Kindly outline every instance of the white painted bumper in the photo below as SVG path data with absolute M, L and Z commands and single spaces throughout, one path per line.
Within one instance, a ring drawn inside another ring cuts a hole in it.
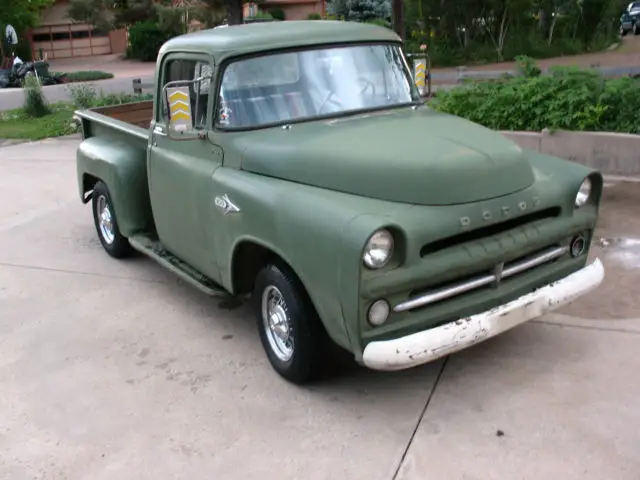
M 469 347 L 501 333 L 527 321 L 538 317 L 569 303 L 599 286 L 604 278 L 604 269 L 600 260 L 596 259 L 593 263 L 562 279 L 496 308 L 431 329 L 391 340 L 370 342 L 365 348 L 363 354 L 363 364 L 371 369 L 392 371 L 404 369 L 426 363 Z

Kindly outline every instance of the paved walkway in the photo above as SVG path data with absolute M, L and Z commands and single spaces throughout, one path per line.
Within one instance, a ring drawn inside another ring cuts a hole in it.
M 408 371 L 386 374 L 349 367 L 337 378 L 301 389 L 279 379 L 265 359 L 249 309 L 208 298 L 144 257 L 120 262 L 107 257 L 97 240 L 89 207 L 79 203 L 74 162 L 77 139 L 60 139 L 0 148 L 0 472 L 2 479 L 64 478 L 69 480 L 156 479 L 362 480 L 492 479 L 637 480 L 640 469 L 639 351 L 640 345 L 640 243 L 639 192 L 636 185 L 613 180 L 606 189 L 598 235 L 606 239 L 593 248 L 608 268 L 604 285 L 593 294 L 560 312 L 435 363 Z

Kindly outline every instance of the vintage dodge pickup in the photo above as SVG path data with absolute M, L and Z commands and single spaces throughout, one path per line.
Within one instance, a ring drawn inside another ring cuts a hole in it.
M 157 59 L 155 100 L 120 106 L 77 111 L 84 138 L 77 151 L 77 177 L 81 201 L 91 204 L 98 237 L 107 254 L 120 259 L 138 250 L 209 295 L 251 296 L 262 344 L 273 368 L 284 378 L 298 384 L 312 379 L 327 360 L 328 347 L 351 353 L 355 361 L 371 369 L 398 370 L 432 361 L 485 340 L 561 306 L 596 288 L 604 278 L 603 264 L 597 259 L 586 265 L 604 182 L 600 173 L 584 166 L 523 149 L 500 134 L 466 120 L 430 109 L 420 97 L 401 49 L 401 39 L 389 29 L 365 24 L 325 21 L 287 21 L 206 30 L 173 38 L 162 46 Z

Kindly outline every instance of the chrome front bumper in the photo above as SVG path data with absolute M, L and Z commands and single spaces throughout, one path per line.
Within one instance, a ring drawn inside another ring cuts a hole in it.
M 464 349 L 495 336 L 529 320 L 540 317 L 549 312 L 569 303 L 599 286 L 604 278 L 604 268 L 600 260 L 596 259 L 592 264 L 562 279 L 493 309 L 434 328 L 392 340 L 370 342 L 365 348 L 363 354 L 363 364 L 371 369 L 392 371 L 404 369 L 423 364 Z

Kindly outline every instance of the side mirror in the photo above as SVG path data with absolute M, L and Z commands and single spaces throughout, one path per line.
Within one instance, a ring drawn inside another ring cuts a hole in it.
M 181 80 L 169 82 L 163 86 L 163 99 L 164 107 L 168 120 L 167 129 L 167 133 L 170 138 L 174 140 L 186 140 L 203 139 L 207 138 L 206 132 L 200 128 L 197 121 L 194 117 L 200 110 L 200 84 L 204 81 L 211 81 L 211 76 L 204 76 L 191 80 Z M 195 99 L 195 105 L 192 110 L 191 90 L 189 86 L 198 84 L 198 88 L 192 89 L 196 92 Z

